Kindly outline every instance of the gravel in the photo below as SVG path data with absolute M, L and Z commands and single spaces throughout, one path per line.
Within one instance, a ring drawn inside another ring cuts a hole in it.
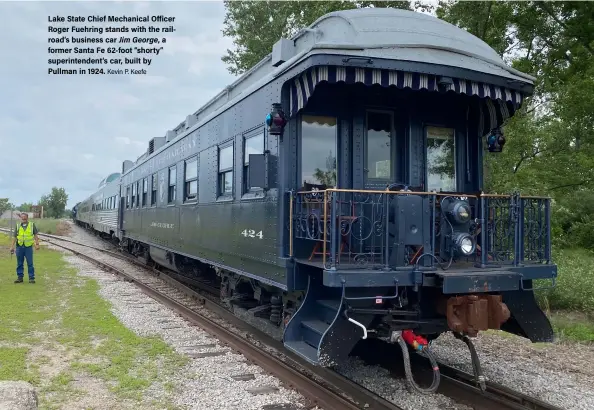
M 403 379 L 397 379 L 390 375 L 389 371 L 379 366 L 367 366 L 360 359 L 354 358 L 350 358 L 345 363 L 341 363 L 336 370 L 348 378 L 372 391 L 406 410 L 437 410 L 441 409 L 472 410 L 472 408 L 455 402 L 455 401 L 441 394 L 437 393 L 426 395 L 415 392 L 409 392 Z
M 505 333 L 487 332 L 473 339 L 480 358 L 484 374 L 488 379 L 560 407 L 570 409 L 594 409 L 594 366 L 588 365 L 594 362 L 594 346 L 571 344 L 531 344 L 528 340 Z M 221 409 L 234 408 L 259 409 L 263 404 L 300 402 L 304 399 L 292 391 L 283 388 L 277 379 L 264 374 L 258 367 L 246 364 L 241 356 L 227 351 L 226 355 L 196 359 L 174 379 L 175 386 L 182 386 L 176 403 L 198 409 L 216 408 Z M 124 282 L 110 283 L 106 278 L 113 280 L 113 276 L 88 268 L 101 285 L 101 294 L 114 304 L 114 313 L 129 327 L 140 334 L 159 334 L 180 352 L 188 352 L 182 346 L 201 344 L 215 344 L 215 348 L 199 348 L 198 352 L 226 350 L 217 341 L 198 329 L 187 325 L 183 321 L 174 317 L 172 312 L 155 302 L 142 308 L 129 308 L 134 302 L 123 300 L 121 294 L 137 294 L 139 298 L 149 299 L 132 285 Z M 457 403 L 442 394 L 425 395 L 408 391 L 404 379 L 396 379 L 380 366 L 369 366 L 354 358 L 350 358 L 335 370 L 405 409 L 456 409 L 465 410 L 470 408 Z M 472 369 L 469 351 L 465 344 L 449 334 L 444 334 L 431 344 L 431 348 L 438 360 L 471 373 Z M 104 243 L 78 227 L 74 226 L 70 236 L 74 240 L 105 248 Z M 255 396 L 245 390 L 251 387 L 268 385 L 277 388 L 278 392 Z M 235 381 L 230 377 L 242 373 L 254 373 L 257 379 L 248 381 Z M 121 265 L 125 264 L 127 272 L 139 268 L 111 257 Z M 175 321 L 176 325 L 156 323 L 165 319 Z M 163 326 L 179 326 L 183 328 L 163 330 Z M 84 250 L 88 255 L 101 253 L 90 250 Z
M 21 410 L 36 410 L 38 403 L 36 392 L 34 387 L 30 383 L 22 381 L 0 381 L 0 409 Z
M 493 331 L 486 333 L 480 333 L 477 338 L 472 339 L 480 359 L 484 375 L 490 380 L 533 397 L 537 397 L 556 406 L 567 409 L 594 409 L 594 346 L 590 345 L 556 343 L 552 344 L 533 344 L 527 339 L 506 333 Z M 443 334 L 431 344 L 431 348 L 438 360 L 468 372 L 472 373 L 470 354 L 466 345 L 449 334 Z
M 174 386 L 173 403 L 185 409 L 215 409 L 220 410 L 231 409 L 260 410 L 266 405 L 289 405 L 296 409 L 304 408 L 305 398 L 295 391 L 284 387 L 279 379 L 268 374 L 258 366 L 248 363 L 243 355 L 235 353 L 198 327 L 191 325 L 173 311 L 150 298 L 133 284 L 123 281 L 116 276 L 100 270 L 90 263 L 63 250 L 65 260 L 79 271 L 80 276 L 93 278 L 100 286 L 100 296 L 112 303 L 112 313 L 127 327 L 140 336 L 159 336 L 179 353 L 189 355 L 208 352 L 218 352 L 222 355 L 194 358 L 172 377 L 148 389 L 143 398 L 145 401 L 158 400 L 164 393 L 163 384 L 173 384 Z M 99 247 L 105 247 L 101 241 L 92 237 L 78 227 L 74 227 L 70 236 L 73 240 Z M 102 259 L 116 267 L 123 267 L 128 272 L 141 269 L 117 258 L 102 256 Z M 90 256 L 101 255 L 98 251 L 87 249 L 82 251 Z M 242 376 L 245 380 L 234 380 L 234 376 Z M 64 246 L 76 248 L 72 243 Z M 48 247 L 55 248 L 50 243 Z

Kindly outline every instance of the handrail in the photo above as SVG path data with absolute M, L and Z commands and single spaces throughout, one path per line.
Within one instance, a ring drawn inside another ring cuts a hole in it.
M 324 218 L 323 239 L 323 265 L 325 268 L 326 264 L 326 242 L 327 228 L 326 224 L 327 218 L 327 192 L 324 192 Z M 334 209 L 332 212 L 334 213 Z
M 335 268 L 337 264 L 353 265 L 370 264 L 375 268 L 392 266 L 391 246 L 388 242 L 389 233 L 387 208 L 382 208 L 387 215 L 375 215 L 377 206 L 385 207 L 393 197 L 384 194 L 424 197 L 430 199 L 430 229 L 427 246 L 434 253 L 441 247 L 435 243 L 435 236 L 440 231 L 435 225 L 440 199 L 445 197 L 464 198 L 472 203 L 476 233 L 481 245 L 473 256 L 475 266 L 484 268 L 504 264 L 521 265 L 525 262 L 550 263 L 550 198 L 545 197 L 513 195 L 452 193 L 328 188 L 310 191 L 290 191 L 289 220 L 289 256 L 301 255 L 301 239 L 318 241 L 310 255 L 310 261 L 314 254 L 321 256 L 319 260 L 326 269 Z M 363 207 L 371 212 L 367 217 Z M 377 229 L 385 229 L 382 236 Z M 349 251 L 343 256 L 343 247 Z M 348 204 L 349 212 L 342 206 Z M 367 243 L 368 238 L 376 238 Z
M 293 258 L 293 193 L 294 192 L 290 191 L 289 206 L 289 257 Z
M 482 193 L 478 195 L 461 192 L 454 192 L 446 193 L 442 192 L 420 191 L 401 191 L 379 190 L 367 190 L 328 188 L 323 190 L 322 189 L 313 191 L 297 191 L 296 194 L 312 194 L 328 192 L 373 193 L 379 194 L 388 193 L 398 195 L 424 195 L 447 196 L 461 196 L 478 199 L 480 197 L 503 198 L 511 198 L 514 194 L 494 194 Z M 552 199 L 551 197 L 545 196 L 524 195 L 520 195 L 520 198 L 525 199 Z

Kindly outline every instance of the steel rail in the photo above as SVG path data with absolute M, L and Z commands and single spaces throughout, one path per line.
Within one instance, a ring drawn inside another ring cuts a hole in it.
M 271 339 L 265 341 L 266 345 L 279 351 L 286 357 L 293 367 L 300 367 L 312 375 L 322 379 L 322 383 L 326 382 L 335 390 L 334 394 L 339 394 L 341 384 L 345 385 L 342 390 L 364 390 L 363 395 L 369 395 L 366 399 L 374 402 L 363 408 L 372 409 L 400 409 L 397 406 L 377 396 L 373 397 L 374 393 L 349 380 L 337 373 L 325 368 L 313 366 L 303 361 L 297 356 L 283 349 L 282 344 L 260 330 L 253 327 L 239 318 L 219 304 L 212 301 L 195 291 L 180 283 L 181 275 L 170 276 L 170 272 L 164 272 L 149 266 L 135 259 L 119 253 L 74 241 L 54 235 L 40 233 L 39 236 L 46 237 L 99 251 L 135 264 L 146 269 L 151 269 L 159 277 L 191 298 L 199 299 L 201 304 L 237 327 L 245 329 L 256 334 L 259 339 Z M 541 410 L 564 410 L 559 407 L 516 391 L 497 383 L 487 381 L 485 393 L 476 385 L 474 375 L 438 361 L 442 383 L 437 391 L 460 402 L 467 402 L 480 403 L 483 409 Z M 142 288 L 148 286 L 139 282 L 131 276 L 120 271 L 110 265 L 77 251 L 50 241 L 44 241 L 70 251 L 96 264 L 104 265 L 105 269 L 119 274 L 137 284 Z M 429 363 L 427 359 L 418 355 L 414 355 L 410 358 L 415 362 L 425 364 Z M 195 315 L 198 314 L 166 296 L 161 295 Z M 0 232 L 9 230 L 0 228 Z M 350 407 L 338 407 L 345 410 Z M 328 409 L 333 407 L 322 406 Z M 353 404 L 353 398 L 349 403 Z M 492 402 L 487 404 L 485 400 Z
M 248 341 L 210 319 L 194 311 L 136 278 L 111 265 L 69 247 L 53 242 L 46 242 L 67 250 L 105 270 L 116 274 L 139 287 L 146 294 L 173 309 L 194 325 L 204 330 L 243 355 L 248 359 L 289 385 L 304 396 L 312 403 L 321 407 L 325 410 L 375 409 L 382 410 L 401 410 L 401 408 L 359 385 L 336 373 L 324 368 L 316 368 L 310 373 L 311 367 L 301 362 L 299 358 L 294 358 L 282 352 L 293 365 L 289 365 L 272 354 Z M 179 289 L 183 287 L 187 289 L 184 293 L 188 294 L 197 299 L 210 310 L 215 306 L 220 313 L 223 308 L 188 288 L 178 282 L 175 286 Z M 67 240 L 63 240 L 77 245 L 103 251 L 99 248 Z M 231 312 L 227 312 L 242 326 L 247 324 L 234 316 Z M 167 282 L 171 284 L 178 281 L 171 278 Z M 166 273 L 161 279 L 168 278 Z M 156 271 L 160 276 L 164 272 Z M 62 240 L 62 238 L 54 237 L 53 239 Z M 306 371 L 294 368 L 300 367 Z M 49 234 L 39 234 L 45 236 Z
M 517 410 L 563 410 L 563 409 L 534 397 L 531 397 L 494 382 L 486 381 L 486 390 L 484 393 L 475 383 L 475 379 L 474 375 L 468 373 L 439 362 L 438 363 L 442 377 L 442 382 L 447 382 L 443 387 L 449 389 L 459 389 L 465 393 L 474 397 L 475 401 L 487 399 L 498 404 L 498 409 L 507 408 Z

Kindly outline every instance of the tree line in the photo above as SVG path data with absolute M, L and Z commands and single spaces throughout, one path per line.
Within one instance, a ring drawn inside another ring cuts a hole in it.
M 64 188 L 53 187 L 50 193 L 42 195 L 36 205 L 43 206 L 44 217 L 51 218 L 60 218 L 65 216 L 66 205 L 68 200 L 68 195 Z M 24 212 L 30 212 L 31 208 L 34 204 L 30 202 L 25 202 L 18 206 L 11 203 L 9 198 L 0 198 L 0 215 L 9 210 L 14 210 Z
M 281 37 L 288 38 L 328 12 L 365 7 L 387 7 L 431 12 L 439 18 L 466 30 L 486 42 L 511 66 L 536 77 L 534 96 L 527 98 L 522 108 L 503 128 L 507 141 L 504 152 L 497 155 L 486 155 L 485 167 L 486 187 L 490 192 L 503 193 L 519 191 L 525 194 L 547 194 L 553 198 L 553 237 L 556 246 L 594 248 L 594 162 L 594 33 L 594 2 L 488 1 L 440 1 L 436 6 L 420 1 L 315 1 L 224 1 L 226 11 L 223 34 L 233 39 L 233 50 L 228 49 L 222 59 L 230 73 L 242 74 L 271 52 L 273 44 Z

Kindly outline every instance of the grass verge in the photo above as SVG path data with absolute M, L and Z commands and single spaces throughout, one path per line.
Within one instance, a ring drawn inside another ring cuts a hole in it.
M 535 291 L 540 306 L 548 315 L 557 335 L 563 340 L 594 343 L 594 252 L 584 249 L 557 249 L 554 253 L 554 261 L 558 266 L 558 276 L 555 288 Z M 537 287 L 550 285 L 550 281 L 534 281 Z
M 30 221 L 33 221 L 37 227 L 40 233 L 52 234 L 57 235 L 62 235 L 66 233 L 69 229 L 68 225 L 63 221 L 59 219 L 49 218 L 44 218 L 42 219 L 30 219 Z M 5 228 L 11 227 L 10 222 L 12 221 L 9 219 L 0 219 L 0 227 Z M 14 226 L 20 221 L 18 220 L 13 220 L 12 222 Z
M 160 339 L 151 337 L 139 337 L 121 323 L 110 311 L 110 304 L 98 295 L 99 286 L 96 281 L 78 276 L 73 268 L 69 267 L 58 252 L 45 249 L 35 252 L 36 284 L 14 284 L 16 260 L 9 258 L 9 242 L 6 234 L 0 234 L 0 301 L 0 361 L 0 380 L 23 380 L 31 382 L 37 388 L 40 400 L 40 408 L 49 409 L 68 407 L 87 408 L 99 403 L 110 408 L 172 408 L 171 395 L 164 387 L 168 376 L 185 364 L 187 359 L 176 353 Z M 156 402 L 148 402 L 144 394 L 149 387 L 163 390 L 163 398 Z

